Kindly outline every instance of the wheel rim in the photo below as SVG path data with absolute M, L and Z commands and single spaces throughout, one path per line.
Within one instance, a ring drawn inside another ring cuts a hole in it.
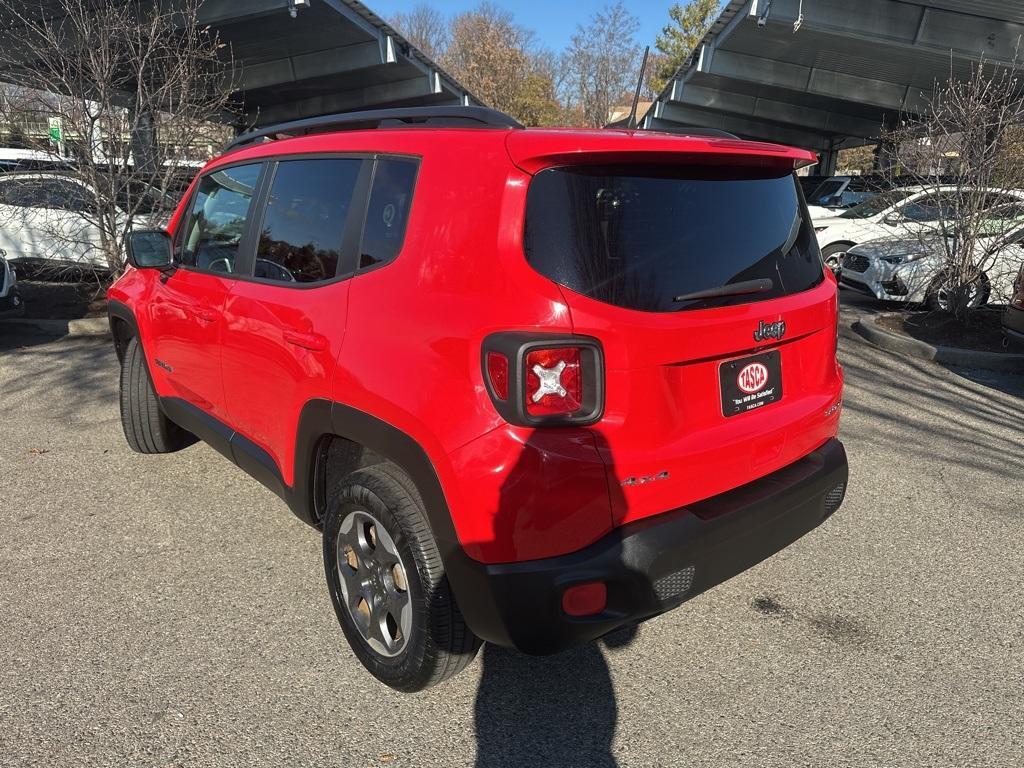
M 981 305 L 984 292 L 984 286 L 980 280 L 976 280 L 969 285 L 970 294 L 967 303 L 967 309 L 976 309 Z M 936 293 L 936 305 L 943 311 L 949 312 L 952 305 L 951 291 L 945 286 L 938 289 Z
M 411 632 L 412 608 L 405 565 L 390 534 L 374 516 L 365 510 L 356 510 L 348 514 L 342 521 L 336 541 L 336 569 L 338 573 L 343 603 L 349 616 L 365 641 L 376 652 L 387 657 L 394 657 L 403 651 Z

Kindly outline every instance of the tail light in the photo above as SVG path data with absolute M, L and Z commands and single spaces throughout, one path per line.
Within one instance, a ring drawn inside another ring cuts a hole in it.
M 511 423 L 527 426 L 584 425 L 594 423 L 602 417 L 604 380 L 603 361 L 599 343 L 593 338 L 569 336 L 548 337 L 519 333 L 500 333 L 487 337 L 484 343 L 484 376 L 490 396 L 500 414 Z
M 1024 309 L 1024 267 L 1022 267 L 1013 285 L 1014 293 L 1011 303 L 1015 308 Z

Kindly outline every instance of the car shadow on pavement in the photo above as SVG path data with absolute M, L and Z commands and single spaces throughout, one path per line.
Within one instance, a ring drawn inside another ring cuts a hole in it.
M 69 337 L 15 332 L 0 328 L 0 390 L 4 394 L 4 408 L 45 409 L 52 415 L 69 418 L 79 415 L 85 406 L 101 403 L 117 402 L 118 362 L 109 338 L 97 336 Z M 45 401 L 40 399 L 40 392 L 46 393 Z
M 636 625 L 616 631 L 598 641 L 553 656 L 535 657 L 488 644 L 483 651 L 483 673 L 475 703 L 475 722 L 478 745 L 476 768 L 507 768 L 511 766 L 529 766 L 533 768 L 612 768 L 618 765 L 611 751 L 618 717 L 618 709 L 609 667 L 601 647 L 621 647 L 630 643 L 636 635 Z
M 637 635 L 637 624 L 627 624 L 598 639 L 554 655 L 536 657 L 487 643 L 482 652 L 482 676 L 476 697 L 474 718 L 478 748 L 476 768 L 527 766 L 531 768 L 614 768 L 618 764 L 611 751 L 619 712 L 605 648 L 616 649 L 629 645 Z M 609 515 L 612 509 L 623 509 L 626 503 L 619 485 L 610 448 L 599 431 L 579 429 L 574 436 L 591 459 L 582 479 L 564 476 L 566 458 L 557 442 L 551 442 L 543 429 L 533 432 L 525 442 L 515 464 L 504 480 L 493 527 L 500 540 L 512 541 L 521 536 L 557 536 L 558 526 L 546 531 L 536 529 L 548 522 L 520 514 L 525 509 L 550 509 L 550 496 L 574 498 L 575 482 L 588 485 L 596 478 L 586 473 L 596 473 L 609 492 L 610 509 L 603 504 L 590 506 L 592 513 Z M 626 570 L 633 573 L 638 594 L 654 591 L 646 574 L 640 574 L 625 564 L 618 577 L 626 579 Z

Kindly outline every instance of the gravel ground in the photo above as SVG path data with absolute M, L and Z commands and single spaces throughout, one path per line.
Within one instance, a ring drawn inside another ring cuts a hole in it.
M 116 362 L 107 342 L 0 336 L 0 759 L 2 766 L 662 766 L 1018 766 L 1024 763 L 1024 512 L 1024 377 L 944 368 L 878 351 L 844 332 L 840 348 L 848 383 L 842 434 L 851 462 L 850 492 L 841 511 L 826 524 L 769 561 L 629 634 L 550 658 L 534 659 L 487 646 L 466 674 L 417 696 L 394 693 L 363 672 L 343 641 L 324 587 L 318 540 L 280 501 L 201 444 L 168 458 L 130 454 L 121 435 L 116 402 Z

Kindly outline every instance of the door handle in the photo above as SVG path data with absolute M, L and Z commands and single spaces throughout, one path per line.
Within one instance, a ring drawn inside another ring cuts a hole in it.
M 193 306 L 191 309 L 192 314 L 201 321 L 209 323 L 215 322 L 220 317 L 219 313 L 211 308 L 204 306 Z
M 318 333 L 310 332 L 302 332 L 292 329 L 285 329 L 283 333 L 285 341 L 295 346 L 314 351 L 326 351 L 329 347 L 329 340 L 324 336 Z

